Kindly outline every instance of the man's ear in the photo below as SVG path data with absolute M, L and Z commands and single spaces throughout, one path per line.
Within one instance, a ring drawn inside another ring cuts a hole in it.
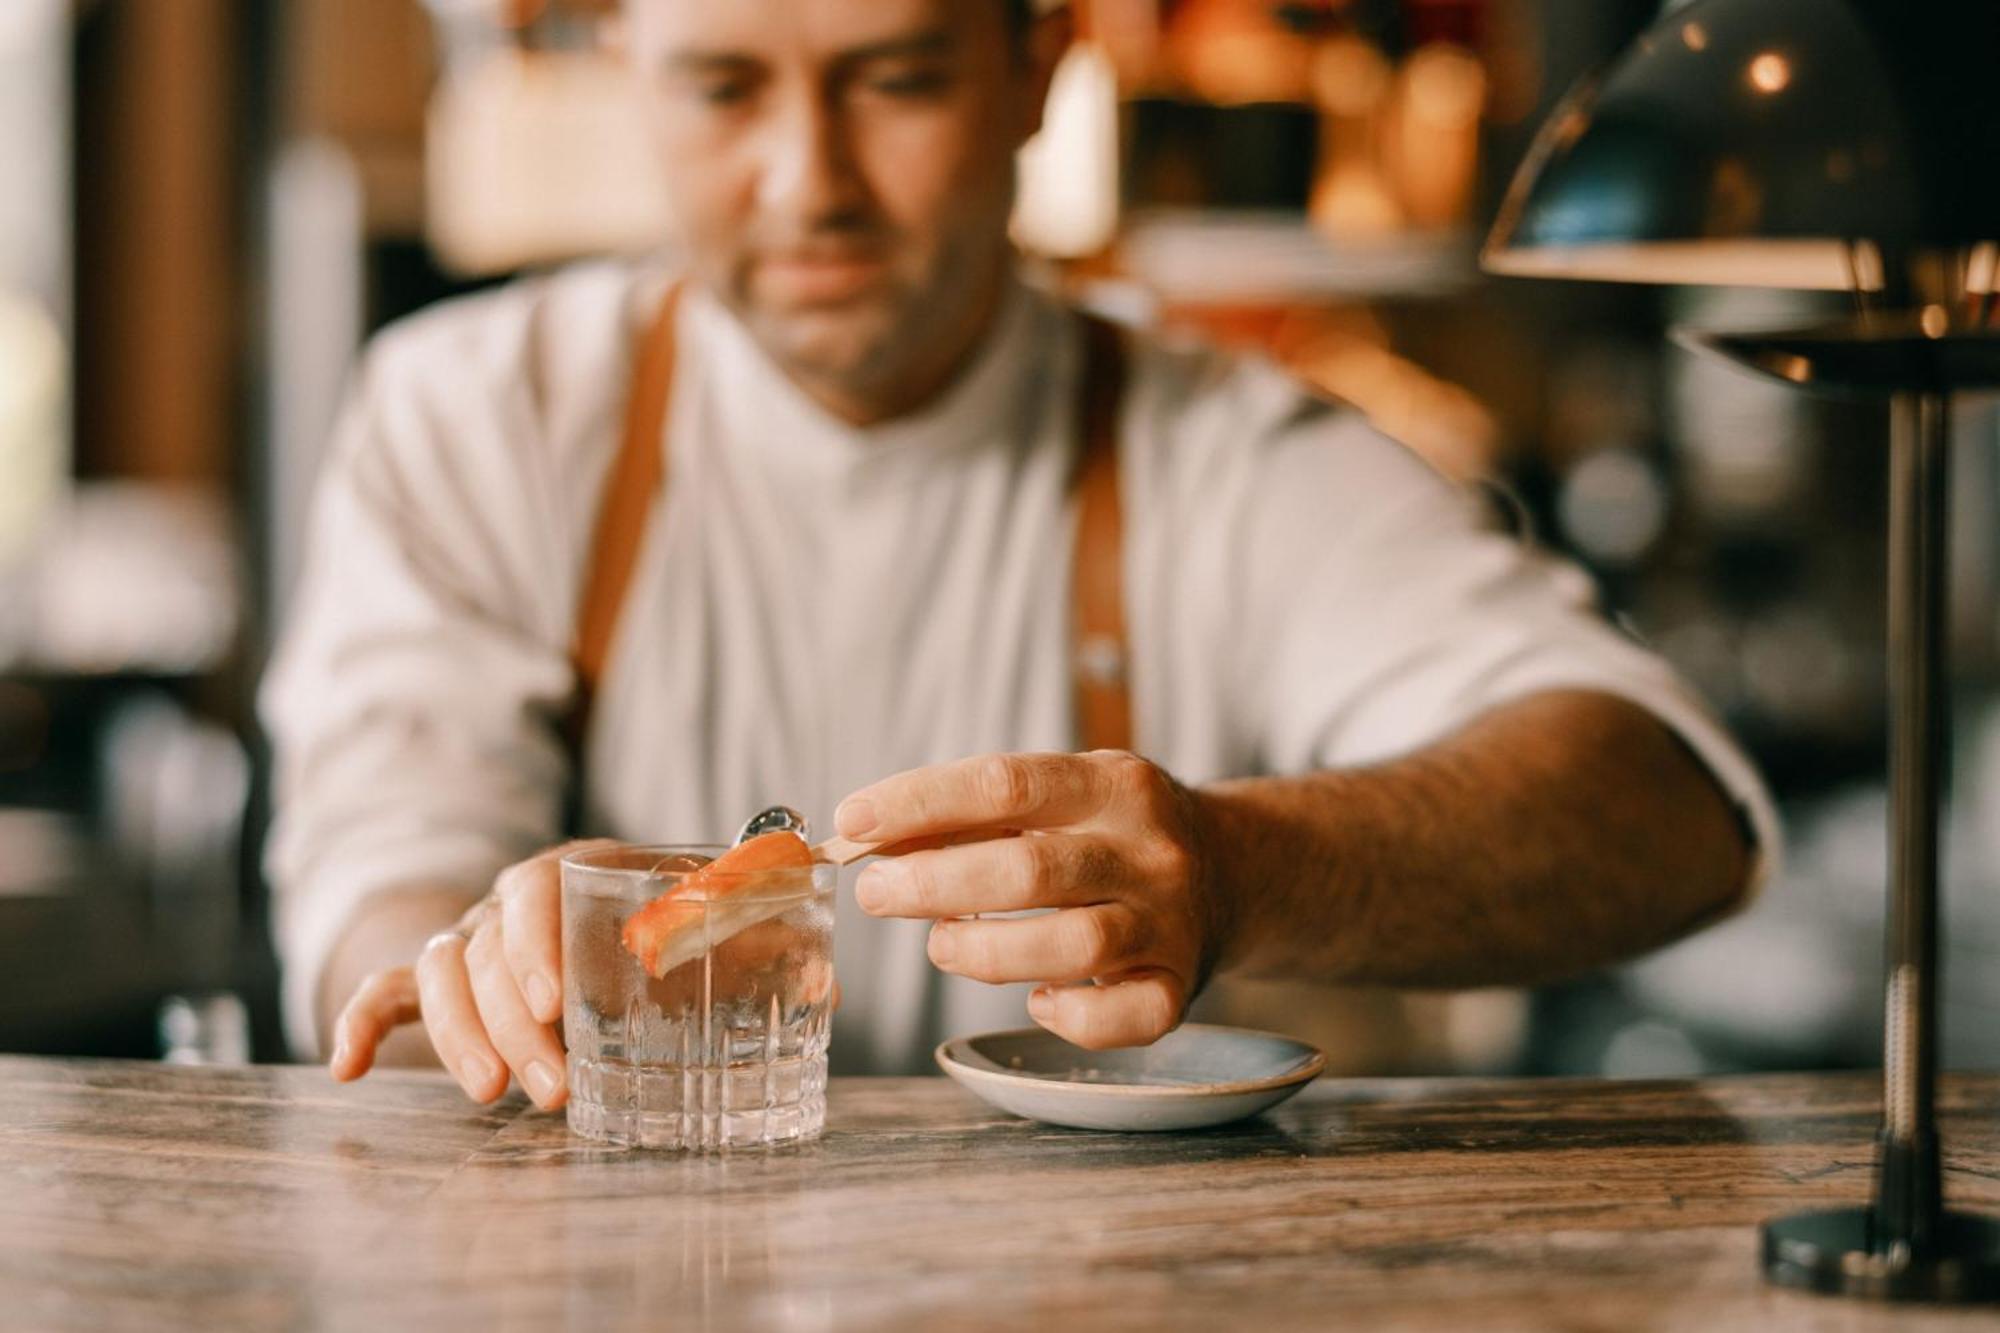
M 1025 67 L 1023 73 L 1028 82 L 1025 115 L 1016 140 L 1017 149 L 1040 130 L 1051 84 L 1056 69 L 1075 37 L 1073 6 L 1062 4 L 1032 20 L 1021 42 L 1021 59 Z

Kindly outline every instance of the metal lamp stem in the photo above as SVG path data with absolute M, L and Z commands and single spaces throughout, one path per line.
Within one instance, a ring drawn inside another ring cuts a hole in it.
M 1818 1291 L 1894 1301 L 1970 1302 L 2000 1300 L 2000 1219 L 1944 1209 L 1936 1102 L 1938 1031 L 1939 834 L 1948 737 L 1946 676 L 1948 397 L 1941 387 L 1895 392 L 1891 398 L 1889 568 L 1890 779 L 1892 806 L 1890 892 L 1887 928 L 1883 1116 L 1878 1142 L 1874 1199 L 1867 1206 L 1798 1213 L 1770 1220 L 1763 1227 L 1763 1264 L 1771 1281 Z M 1910 341 L 1913 356 L 1929 351 L 1924 341 Z M 1894 342 L 1880 345 L 1893 368 Z M 1850 363 L 1866 369 L 1867 356 Z
M 1941 1178 L 1935 1114 L 1939 833 L 1947 742 L 1946 615 L 1945 611 L 1949 399 L 1939 393 L 1903 393 L 1892 398 L 1888 606 L 1892 827 L 1891 892 L 1887 938 L 1884 1055 L 1884 1118 L 1879 1140 L 1875 1211 L 1882 1247 L 1924 1256 L 1935 1246 L 1942 1210 Z

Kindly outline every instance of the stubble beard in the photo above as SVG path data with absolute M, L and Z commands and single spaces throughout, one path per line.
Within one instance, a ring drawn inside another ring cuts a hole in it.
M 1003 224 L 943 250 L 920 276 L 891 271 L 882 290 L 851 303 L 788 311 L 767 310 L 754 298 L 749 264 L 735 267 L 719 290 L 759 347 L 786 375 L 816 397 L 884 407 L 897 413 L 917 406 L 904 386 L 942 370 L 949 373 L 987 330 L 970 330 L 972 321 L 991 319 L 993 299 L 1012 256 Z M 933 367 L 941 348 L 952 352 L 952 365 Z

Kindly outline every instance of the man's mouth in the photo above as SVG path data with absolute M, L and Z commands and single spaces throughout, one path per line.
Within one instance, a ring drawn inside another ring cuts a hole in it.
M 827 250 L 776 251 L 761 258 L 757 265 L 757 277 L 762 297 L 786 306 L 836 305 L 861 295 L 880 281 L 888 268 L 886 259 L 878 250 Z

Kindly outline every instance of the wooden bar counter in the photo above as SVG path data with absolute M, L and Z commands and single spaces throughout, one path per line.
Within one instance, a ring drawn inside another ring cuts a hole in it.
M 835 1080 L 828 1134 L 815 1145 L 699 1158 L 590 1149 L 517 1100 L 475 1109 L 440 1074 L 390 1073 L 338 1088 L 317 1068 L 210 1069 L 0 1057 L 0 1328 L 699 1328 L 1185 1328 L 1863 1330 L 2000 1327 L 2000 1312 L 1874 1307 L 1766 1289 L 1756 1269 L 1756 1221 L 1777 1212 L 1860 1201 L 1867 1194 L 1878 1092 L 1867 1076 L 1773 1076 L 1690 1082 L 1510 1081 L 1327 1081 L 1257 1121 L 1189 1136 L 1105 1135 L 1052 1129 L 998 1114 L 943 1080 Z M 2000 1212 L 2000 1075 L 1946 1079 L 1947 1193 L 1958 1204 Z

